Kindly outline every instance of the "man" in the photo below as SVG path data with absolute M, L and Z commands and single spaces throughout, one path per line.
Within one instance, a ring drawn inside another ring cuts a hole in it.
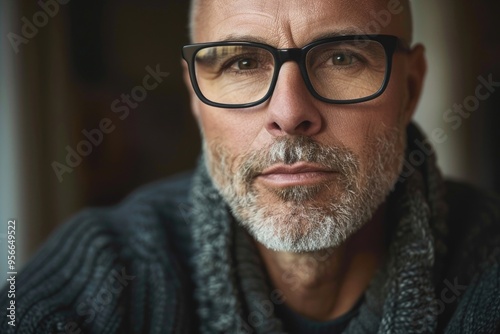
M 420 94 L 426 68 L 423 46 L 411 46 L 411 16 L 408 1 L 380 0 L 262 1 L 197 0 L 191 5 L 191 44 L 183 49 L 186 80 L 191 93 L 191 105 L 203 136 L 203 153 L 197 170 L 137 192 L 118 207 L 84 211 L 61 229 L 17 278 L 16 327 L 8 326 L 9 317 L 2 319 L 3 332 L 42 333 L 364 333 L 493 333 L 500 328 L 500 199 L 462 185 L 442 181 L 427 141 L 411 121 Z M 429 152 L 411 171 L 403 169 L 403 160 L 413 152 Z

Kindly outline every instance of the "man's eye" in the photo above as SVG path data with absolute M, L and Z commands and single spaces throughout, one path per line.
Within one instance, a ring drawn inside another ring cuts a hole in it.
M 245 58 L 247 59 L 242 59 L 235 62 L 232 67 L 237 70 L 247 70 L 256 69 L 259 67 L 259 63 L 255 59 Z
M 345 53 L 342 53 L 338 54 L 334 54 L 331 59 L 334 66 L 344 66 L 351 65 L 356 62 L 357 59 L 352 55 L 350 54 Z

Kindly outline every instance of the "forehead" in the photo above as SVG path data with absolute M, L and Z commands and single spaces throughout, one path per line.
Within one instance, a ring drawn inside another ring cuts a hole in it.
M 199 5 L 195 21 L 193 36 L 195 42 L 208 42 L 226 40 L 251 40 L 260 41 L 278 47 L 300 47 L 314 40 L 334 34 L 389 34 L 404 37 L 404 14 L 406 10 L 402 1 L 396 0 L 278 0 L 271 1 L 261 0 L 199 0 Z

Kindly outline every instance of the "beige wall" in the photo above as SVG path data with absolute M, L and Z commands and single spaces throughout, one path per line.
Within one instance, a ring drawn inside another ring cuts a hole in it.
M 412 1 L 412 5 L 415 19 L 415 42 L 424 44 L 426 48 L 426 54 L 428 62 L 428 72 L 422 98 L 414 118 L 429 136 L 437 128 L 442 128 L 448 135 L 448 140 L 442 142 L 432 141 L 438 157 L 438 162 L 445 175 L 461 178 L 467 178 L 467 170 L 466 165 L 467 153 L 462 148 L 464 144 L 463 128 L 456 133 L 443 119 L 443 115 L 455 102 L 460 100 L 460 91 L 461 73 L 457 70 L 462 64 L 463 60 L 453 55 L 461 54 L 457 42 L 457 15 L 449 11 L 457 8 L 449 5 L 453 2 L 447 0 L 435 1 L 424 0 L 420 1 Z
M 498 177 L 495 172 L 499 157 L 495 142 L 499 139 L 498 132 L 492 126 L 498 119 L 497 113 L 500 91 L 494 93 L 486 100 L 480 101 L 479 108 L 472 112 L 466 112 L 469 116 L 461 117 L 461 124 L 451 120 L 449 110 L 457 104 L 462 105 L 475 96 L 476 87 L 481 84 L 477 77 L 487 78 L 490 74 L 496 82 L 500 81 L 500 72 L 498 59 L 500 59 L 500 39 L 497 19 L 499 7 L 498 2 L 478 1 L 474 2 L 446 0 L 435 1 L 425 0 L 414 0 L 412 4 L 415 17 L 416 41 L 426 45 L 429 69 L 423 96 L 415 118 L 430 135 L 435 128 L 442 128 L 448 139 L 442 143 L 434 142 L 439 164 L 444 174 L 452 178 L 459 179 L 491 189 L 498 187 Z

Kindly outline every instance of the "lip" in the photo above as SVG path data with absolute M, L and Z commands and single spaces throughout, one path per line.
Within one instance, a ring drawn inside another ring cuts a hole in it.
M 324 182 L 333 177 L 336 173 L 336 172 L 323 166 L 309 163 L 295 163 L 297 164 L 290 165 L 278 164 L 265 169 L 258 177 L 261 180 L 269 186 L 280 187 L 285 187 L 301 185 L 312 185 Z

